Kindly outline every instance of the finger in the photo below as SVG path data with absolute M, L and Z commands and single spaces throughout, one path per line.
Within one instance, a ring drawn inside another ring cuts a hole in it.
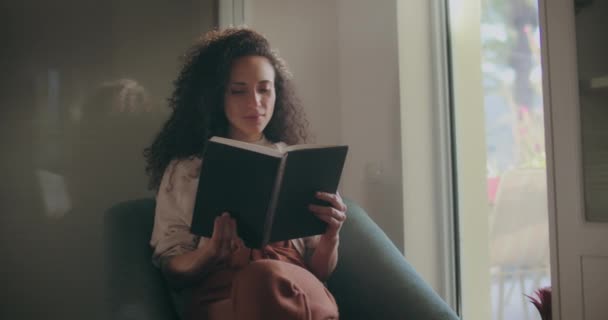
M 321 220 L 331 225 L 338 225 L 342 222 L 333 217 L 328 215 L 320 214 L 315 213 L 316 216 Z
M 325 234 L 329 234 L 330 235 L 334 234 L 338 234 L 341 229 L 342 225 L 342 222 L 337 220 L 334 218 L 327 216 L 318 215 L 317 217 L 321 220 L 325 222 L 327 224 L 327 228 L 325 232 Z
M 244 248 L 245 246 L 243 240 L 239 237 L 238 230 L 238 225 L 235 219 L 233 219 L 233 238 L 232 238 L 234 242 L 238 248 Z
M 222 224 L 223 220 L 221 215 L 216 217 L 215 216 L 215 220 L 213 220 L 213 233 L 211 234 L 211 238 L 216 240 L 220 240 L 224 231 L 224 227 Z
M 235 219 L 233 218 L 229 218 L 230 233 L 229 237 L 231 252 L 233 252 L 239 248 L 240 246 L 237 229 L 237 223 Z
M 233 238 L 235 238 L 236 234 L 236 220 L 232 218 L 230 218 L 229 221 L 229 226 L 231 240 Z
M 342 208 L 337 208 L 341 211 L 346 212 L 348 210 L 348 206 L 345 204 L 339 192 L 337 191 L 335 195 L 337 200 L 341 207 Z
M 240 248 L 245 248 L 245 245 L 243 240 L 239 237 L 237 237 L 237 244 L 238 244 Z
M 344 221 L 346 218 L 346 214 L 332 207 L 325 206 L 311 205 L 309 207 L 312 212 L 324 215 L 330 216 L 340 221 Z
M 223 221 L 221 221 L 222 228 L 222 236 L 220 240 L 220 247 L 225 251 L 229 251 L 230 249 L 231 232 L 230 219 L 231 219 L 227 213 L 225 213 L 219 218 Z
M 219 239 L 225 239 L 227 235 L 226 232 L 226 216 L 224 212 L 222 215 L 218 217 L 219 231 Z
M 212 233 L 212 239 L 217 240 L 221 237 L 221 231 L 222 233 L 221 227 L 222 229 L 220 218 L 219 216 L 214 219 L 214 225 Z
M 224 219 L 222 216 L 218 216 L 213 223 L 213 233 L 211 236 L 211 244 L 217 258 L 222 259 L 225 255 L 223 246 L 224 230 Z
M 226 240 L 230 238 L 232 225 L 231 224 L 231 219 L 229 216 L 225 216 L 223 217 L 224 221 L 223 223 L 224 229 L 224 235 L 226 236 Z
M 328 202 L 332 205 L 331 206 L 341 211 L 346 211 L 346 207 L 343 202 L 341 198 L 338 194 L 334 194 L 325 192 L 317 192 L 316 195 L 317 198 Z
M 321 215 L 329 216 L 339 221 L 345 221 L 346 219 L 346 214 L 332 207 L 323 206 L 315 205 L 309 205 L 309 209 L 314 213 Z

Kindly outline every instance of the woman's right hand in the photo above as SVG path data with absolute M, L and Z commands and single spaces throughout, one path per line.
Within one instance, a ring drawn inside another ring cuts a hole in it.
M 238 237 L 237 232 L 236 222 L 228 213 L 224 213 L 215 219 L 212 236 L 208 242 L 197 250 L 187 252 L 183 254 L 171 257 L 163 268 L 173 286 L 177 288 L 182 288 L 188 286 L 194 281 L 198 281 L 208 274 L 208 271 L 214 269 L 210 266 L 226 263 L 234 251 L 244 246 L 242 240 Z
M 243 241 L 238 236 L 236 222 L 226 211 L 220 216 L 216 217 L 214 223 L 214 227 L 211 239 L 208 243 L 208 249 L 212 260 L 217 263 L 223 262 L 231 256 L 233 252 L 244 246 Z

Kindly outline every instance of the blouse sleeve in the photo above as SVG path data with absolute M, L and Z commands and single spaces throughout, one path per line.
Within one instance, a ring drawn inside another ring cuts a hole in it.
M 304 253 L 303 257 L 306 262 L 306 263 L 310 263 L 310 261 L 315 250 L 319 242 L 319 240 L 321 236 L 319 235 L 315 235 L 317 236 L 314 236 L 303 238 L 304 242 Z
M 195 250 L 199 244 L 199 237 L 190 232 L 190 228 L 198 181 L 198 174 L 201 162 L 198 158 L 184 160 L 175 160 L 170 163 L 164 173 L 156 198 L 154 225 L 150 244 L 153 249 L 153 262 L 158 268 L 170 257 Z

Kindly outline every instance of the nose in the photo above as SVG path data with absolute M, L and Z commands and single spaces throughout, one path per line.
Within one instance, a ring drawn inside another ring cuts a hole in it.
M 248 93 L 247 102 L 246 104 L 248 108 L 258 108 L 261 104 L 261 96 L 260 94 L 256 92 L 253 92 L 249 94 Z

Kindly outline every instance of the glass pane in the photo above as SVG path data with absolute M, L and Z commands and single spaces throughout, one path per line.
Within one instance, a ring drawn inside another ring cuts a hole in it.
M 586 220 L 598 222 L 608 222 L 608 198 L 606 194 L 608 190 L 608 127 L 606 123 L 608 119 L 608 58 L 608 44 L 606 40 L 605 30 L 608 30 L 608 2 L 587 0 L 585 1 L 575 1 L 576 7 L 576 35 L 578 75 L 580 82 L 580 106 L 583 143 L 583 156 Z
M 0 319 L 125 319 L 140 312 L 137 290 L 128 288 L 111 295 L 105 290 L 110 286 L 120 285 L 120 274 L 110 274 L 104 257 L 109 238 L 105 237 L 104 215 L 110 207 L 126 200 L 149 197 L 142 153 L 167 115 L 166 100 L 177 72 L 179 56 L 198 35 L 216 25 L 215 1 L 118 1 L 85 0 L 31 1 L 5 1 L 0 7 L 0 18 L 3 22 L 3 48 L 0 52 L 0 85 L 1 95 L 0 138 L 3 149 L 0 159 L 3 180 L 0 193 L 0 244 L 1 261 L 0 281 L 3 291 Z M 131 270 L 124 275 L 138 277 L 138 270 Z M 158 315 L 146 315 L 142 318 L 156 319 Z
M 550 285 L 548 222 L 540 50 L 537 1 L 530 0 L 486 0 L 482 1 L 452 0 L 450 4 L 450 18 L 452 45 L 452 57 L 457 168 L 461 243 L 461 275 L 463 291 L 463 318 L 476 320 L 495 319 L 540 319 L 539 314 L 526 296 L 535 296 L 534 291 Z M 487 299 L 491 306 L 485 314 L 477 312 L 480 307 L 474 292 Z

